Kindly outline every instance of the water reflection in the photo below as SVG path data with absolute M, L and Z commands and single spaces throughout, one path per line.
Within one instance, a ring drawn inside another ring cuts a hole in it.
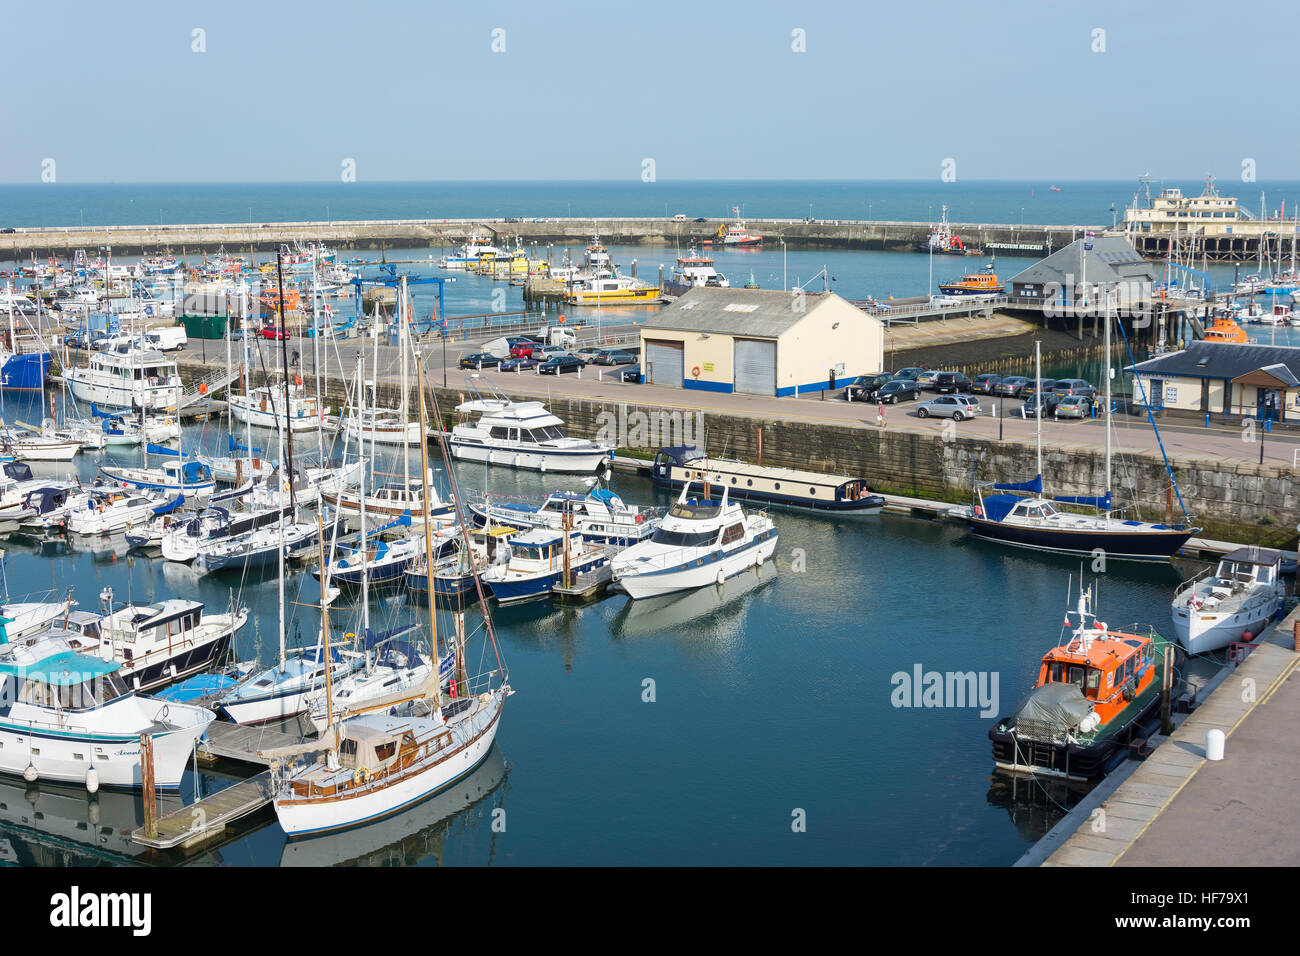
M 611 622 L 611 633 L 615 638 L 672 636 L 675 630 L 692 626 L 688 632 L 692 641 L 713 640 L 720 644 L 730 644 L 743 629 L 744 620 L 751 606 L 748 596 L 776 580 L 778 572 L 775 562 L 765 562 L 762 566 L 742 572 L 719 585 L 712 585 L 692 591 L 636 600 L 622 597 L 625 602 Z

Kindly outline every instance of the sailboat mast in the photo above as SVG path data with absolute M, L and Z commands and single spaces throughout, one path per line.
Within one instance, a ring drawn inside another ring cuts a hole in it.
M 363 636 L 369 626 L 369 603 L 368 551 L 366 537 L 366 500 L 367 484 L 363 457 L 359 478 L 358 494 L 359 510 L 359 543 L 362 565 L 362 575 L 361 598 Z M 358 349 L 358 406 L 364 401 L 364 354 Z M 364 456 L 364 431 L 362 431 L 359 445 Z M 372 441 L 372 457 L 374 453 Z
M 290 410 L 291 399 L 288 373 L 289 369 L 287 338 L 284 315 L 284 293 L 282 273 L 282 253 L 277 250 L 277 261 L 278 303 L 284 383 L 283 382 L 284 400 L 283 416 L 284 429 L 287 434 L 287 441 L 289 493 L 291 507 L 296 515 L 296 505 L 294 485 L 293 462 L 294 454 Z M 274 415 L 274 401 L 272 396 L 271 408 Z
M 410 304 L 407 298 L 407 279 L 403 275 L 400 287 L 400 295 L 396 315 L 398 321 L 399 349 L 401 369 L 400 377 L 401 391 L 400 414 L 402 433 L 402 455 L 405 493 L 409 496 L 410 490 L 409 461 L 409 447 L 406 442 L 406 430 L 409 401 L 407 392 L 409 387 L 407 364 L 407 325 L 409 321 L 409 310 Z M 424 433 L 421 429 L 421 443 L 424 444 Z
M 1041 370 L 1041 341 L 1035 341 L 1036 380 L 1035 395 L 1036 405 L 1035 414 L 1037 426 L 1037 436 L 1036 440 L 1037 452 L 1037 475 L 1040 481 L 1040 488 L 1043 470 L 1042 459 L 1041 424 L 1042 420 L 1043 404 Z
M 323 649 L 323 660 L 325 671 L 327 715 L 327 729 L 333 726 L 332 707 L 332 663 L 330 657 L 330 639 L 327 595 L 329 587 L 329 573 L 326 561 L 323 526 L 322 509 L 317 509 L 319 559 L 321 570 L 321 597 L 320 602 Z
M 419 396 L 419 410 L 422 493 L 422 514 L 424 525 L 426 552 L 427 591 L 429 608 L 431 661 L 435 677 L 435 703 L 439 711 L 441 688 L 436 619 L 436 604 L 434 586 L 434 567 L 432 543 L 432 521 L 430 511 L 430 497 L 428 459 L 426 433 L 426 413 L 424 396 L 423 365 L 420 352 L 417 348 L 415 355 Z
M 1107 290 L 1104 330 L 1104 365 L 1103 374 L 1105 381 L 1104 425 L 1106 442 L 1105 459 L 1105 478 L 1104 493 L 1109 496 L 1111 488 L 1112 468 L 1111 404 L 1112 400 L 1111 365 L 1112 360 L 1111 343 L 1111 290 Z

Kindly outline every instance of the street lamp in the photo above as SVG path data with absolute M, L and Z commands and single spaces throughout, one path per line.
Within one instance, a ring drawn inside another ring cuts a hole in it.
M 783 237 L 780 241 L 782 246 L 783 256 L 783 290 L 788 288 L 787 264 L 786 249 L 786 243 Z

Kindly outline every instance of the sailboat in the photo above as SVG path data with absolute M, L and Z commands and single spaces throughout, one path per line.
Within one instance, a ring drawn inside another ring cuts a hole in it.
M 984 494 L 987 484 L 977 485 L 970 509 L 956 509 L 956 514 L 968 520 L 970 532 L 979 537 L 1012 545 L 1053 552 L 1090 555 L 1100 553 L 1111 559 L 1164 560 L 1178 552 L 1200 529 L 1184 523 L 1170 525 L 1126 519 L 1122 510 L 1113 509 L 1110 489 L 1112 448 L 1111 437 L 1110 300 L 1108 296 L 1105 320 L 1105 354 L 1108 362 L 1105 373 L 1106 490 L 1102 496 L 1044 496 L 1042 476 L 1042 415 L 1037 416 L 1037 474 L 1033 480 L 1019 483 L 993 483 L 992 489 L 1006 494 Z M 1036 342 L 1036 394 L 1041 394 L 1041 348 Z M 1057 503 L 1093 508 L 1093 514 L 1059 510 Z
M 392 815 L 443 790 L 473 772 L 490 754 L 506 697 L 512 692 L 497 650 L 497 668 L 469 679 L 465 667 L 463 615 L 457 615 L 454 639 L 455 673 L 445 702 L 437 679 L 430 676 L 422 699 L 385 712 L 357 716 L 335 724 L 329 687 L 324 739 L 329 747 L 326 757 L 279 772 L 278 790 L 273 805 L 282 829 L 292 838 L 349 828 Z M 430 645 L 435 655 L 438 642 L 435 605 L 429 602 Z M 417 350 L 421 429 L 425 421 L 423 367 Z M 427 483 L 427 446 L 421 441 L 422 476 Z M 485 624 L 495 650 L 496 644 L 489 617 L 485 613 Z M 323 634 L 328 642 L 328 620 L 323 608 Z M 433 566 L 432 552 L 425 554 L 428 565 Z

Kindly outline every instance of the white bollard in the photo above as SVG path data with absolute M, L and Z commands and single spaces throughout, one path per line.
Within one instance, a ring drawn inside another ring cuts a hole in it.
M 1224 759 L 1225 741 L 1225 734 L 1220 729 L 1210 729 L 1206 735 L 1206 760 L 1217 761 Z

